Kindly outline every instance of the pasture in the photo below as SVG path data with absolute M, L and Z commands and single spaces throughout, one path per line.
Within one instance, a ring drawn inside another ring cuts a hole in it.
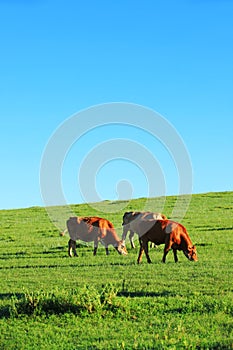
M 193 194 L 189 208 L 182 222 L 187 229 L 192 241 L 197 246 L 198 262 L 189 262 L 182 252 L 178 252 L 179 263 L 175 264 L 172 252 L 167 255 L 166 264 L 161 264 L 164 245 L 150 249 L 151 264 L 147 264 L 145 254 L 140 265 L 136 263 L 139 249 L 137 240 L 135 236 L 136 249 L 132 250 L 127 242 L 128 256 L 121 256 L 110 246 L 110 255 L 106 256 L 104 248 L 99 247 L 97 256 L 93 256 L 93 245 L 80 244 L 77 258 L 69 258 L 67 252 L 68 235 L 61 237 L 58 230 L 50 221 L 44 208 L 36 207 L 25 209 L 0 211 L 0 350 L 33 349 L 65 350 L 86 349 L 233 349 L 233 192 Z M 122 203 L 105 201 L 105 213 L 93 208 L 87 204 L 71 206 L 77 215 L 98 215 L 106 218 L 113 223 L 119 236 L 122 234 L 122 216 L 125 211 L 143 209 L 145 198 L 130 201 L 123 210 Z M 163 213 L 170 217 L 177 196 L 167 197 Z M 158 198 L 151 198 L 149 202 L 151 211 L 156 211 Z M 112 209 L 107 214 L 108 207 Z M 119 204 L 121 210 L 117 210 Z

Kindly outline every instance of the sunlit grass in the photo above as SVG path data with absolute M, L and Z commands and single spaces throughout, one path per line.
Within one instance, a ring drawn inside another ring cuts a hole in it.
M 132 250 L 128 244 L 129 255 L 121 256 L 111 247 L 109 256 L 106 257 L 104 248 L 99 248 L 97 256 L 93 256 L 93 245 L 81 245 L 78 249 L 79 258 L 69 258 L 67 252 L 68 235 L 61 237 L 59 229 L 49 220 L 46 210 L 38 207 L 26 209 L 0 211 L 0 349 L 11 349 L 233 349 L 233 343 L 233 272 L 233 192 L 193 195 L 189 209 L 182 221 L 186 227 L 193 242 L 197 246 L 198 262 L 194 263 L 188 261 L 182 252 L 178 252 L 179 262 L 175 265 L 172 252 L 168 254 L 166 264 L 161 263 L 163 246 L 149 250 L 153 264 L 148 264 L 144 255 L 141 265 L 137 265 L 138 243 L 135 236 L 136 250 Z M 146 199 L 137 199 L 125 204 L 125 208 L 118 212 L 106 214 L 108 206 L 116 207 L 123 204 L 106 201 L 100 204 L 100 211 L 87 205 L 73 205 L 73 209 L 77 215 L 97 215 L 105 217 L 113 222 L 120 237 L 122 232 L 121 222 L 125 210 L 142 210 Z M 167 197 L 163 212 L 170 218 L 176 197 Z M 156 203 L 160 199 L 150 199 L 148 203 L 151 211 L 157 211 Z

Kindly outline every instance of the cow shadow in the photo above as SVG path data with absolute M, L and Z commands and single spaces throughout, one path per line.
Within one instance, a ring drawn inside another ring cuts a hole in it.
M 132 292 L 130 291 L 122 290 L 117 293 L 117 296 L 122 297 L 128 297 L 132 298 L 141 297 L 160 297 L 175 296 L 175 293 L 168 291 L 164 290 L 166 291 L 159 292 L 137 291 Z
M 233 227 L 221 227 L 219 228 L 207 228 L 204 230 L 209 231 L 232 231 L 233 229 Z
M 195 226 L 195 229 L 199 230 L 208 231 L 229 231 L 233 230 L 233 229 L 232 225 L 231 227 L 208 227 L 201 225 L 197 226 Z

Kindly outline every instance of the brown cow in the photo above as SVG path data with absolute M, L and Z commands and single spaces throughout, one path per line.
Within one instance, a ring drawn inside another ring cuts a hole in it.
M 124 243 L 127 235 L 128 231 L 130 231 L 129 237 L 132 249 L 133 248 L 135 248 L 133 237 L 135 232 L 139 234 L 139 228 L 138 226 L 142 219 L 143 220 L 151 219 L 158 220 L 156 219 L 164 220 L 168 218 L 163 214 L 159 213 L 147 212 L 134 212 L 130 211 L 132 212 L 125 212 L 123 216 L 123 224 L 122 222 L 123 230 L 122 239 Z
M 164 252 L 162 262 L 165 264 L 166 256 L 170 249 L 173 249 L 174 259 L 176 263 L 178 261 L 177 250 L 182 250 L 184 254 L 189 260 L 193 261 L 197 261 L 197 255 L 195 246 L 193 245 L 185 227 L 179 223 L 169 220 L 144 220 L 139 223 L 139 233 L 140 249 L 138 258 L 137 262 L 140 263 L 142 258 L 143 251 L 145 251 L 148 263 L 152 263 L 148 253 L 148 241 L 155 243 L 156 245 L 165 244 Z
M 127 251 L 121 240 L 118 237 L 112 223 L 105 219 L 97 217 L 70 217 L 67 221 L 67 228 L 70 236 L 68 252 L 69 256 L 72 256 L 72 249 L 75 257 L 77 256 L 76 247 L 76 240 L 81 240 L 86 242 L 90 242 L 94 241 L 94 250 L 93 254 L 96 255 L 98 247 L 98 243 L 101 242 L 105 247 L 107 256 L 109 254 L 108 245 L 112 244 L 119 254 L 127 255 Z

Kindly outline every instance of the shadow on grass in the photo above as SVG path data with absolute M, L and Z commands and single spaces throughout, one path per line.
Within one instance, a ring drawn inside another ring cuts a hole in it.
M 156 292 L 138 291 L 131 292 L 129 291 L 121 291 L 117 293 L 117 296 L 122 297 L 128 297 L 132 298 L 141 297 L 160 297 L 175 296 L 176 294 L 169 291 Z
M 194 245 L 201 247 L 211 246 L 214 244 L 210 243 L 197 243 Z
M 199 226 L 195 226 L 195 229 L 199 230 L 208 231 L 232 231 L 233 229 L 233 227 L 213 227 Z
M 91 314 L 96 314 L 101 317 L 107 314 L 118 317 L 118 316 L 125 312 L 125 306 L 116 299 L 117 291 L 115 287 L 111 284 L 108 283 L 103 285 L 101 291 L 91 286 L 84 286 L 79 289 L 72 290 L 67 293 L 54 291 L 48 292 L 43 290 L 35 292 L 15 293 L 8 293 L 0 294 L 0 299 L 8 299 L 8 305 L 0 306 L 0 319 L 12 317 L 13 318 L 24 316 L 43 316 L 67 314 L 74 314 L 81 317 L 85 317 Z
M 25 295 L 22 293 L 0 293 L 0 300 L 11 299 L 13 297 L 17 297 L 19 299 L 23 297 Z
M 126 301 L 114 299 L 117 297 L 131 298 L 142 297 L 161 297 L 174 296 L 174 294 L 168 291 L 158 292 L 153 292 L 139 291 L 131 292 L 124 290 L 118 292 L 110 285 L 105 285 L 100 292 L 92 288 L 88 288 L 76 295 L 55 295 L 51 292 L 50 295 L 45 295 L 38 293 L 32 294 L 14 293 L 4 293 L 0 294 L 0 300 L 9 300 L 8 305 L 0 306 L 0 319 L 7 319 L 12 317 L 44 315 L 48 316 L 52 314 L 60 315 L 65 313 L 74 314 L 81 317 L 85 317 L 93 313 L 105 317 L 107 312 L 112 317 L 121 317 L 126 311 L 131 312 Z
M 70 268 L 79 267 L 95 267 L 100 265 L 98 264 L 76 264 L 78 265 L 72 264 L 65 264 L 67 265 L 55 264 L 53 265 L 51 264 L 47 265 L 32 265 L 16 266 L 0 267 L 0 270 L 4 270 L 21 269 L 46 269 L 44 268 L 51 269 L 63 268 L 67 268 L 72 267 Z
M 24 295 L 23 293 L 0 293 L 0 300 L 2 301 L 6 300 L 10 300 L 15 297 L 18 299 L 22 299 Z M 5 305 L 0 307 L 0 319 L 6 319 L 10 318 L 11 314 L 10 311 L 10 307 L 9 305 Z
M 39 252 L 35 252 L 31 255 L 29 255 L 25 252 L 9 253 L 10 254 L 4 253 L 0 256 L 0 260 L 11 260 L 15 257 L 15 261 L 12 261 L 12 265 L 8 264 L 8 266 L 0 266 L 0 270 L 25 269 L 32 269 L 36 268 L 38 269 L 51 268 L 49 269 L 58 268 L 64 268 L 75 267 L 79 268 L 86 267 L 102 267 L 107 265 L 116 266 L 129 266 L 137 265 L 135 261 L 124 261 L 124 257 L 118 261 L 114 262 L 110 260 L 109 256 L 99 254 L 96 258 L 95 262 L 90 263 L 86 258 L 93 255 L 92 250 L 88 251 L 86 250 L 84 251 L 78 252 L 78 256 L 70 258 L 67 254 L 57 255 L 60 253 L 57 251 L 53 252 L 49 251 Z M 112 257 L 117 255 L 115 251 L 111 252 Z M 44 259 L 44 263 L 40 263 L 43 261 L 38 261 L 40 257 Z M 20 265 L 17 259 L 22 259 Z M 63 248 L 59 248 L 62 253 L 64 252 Z M 102 258 L 100 263 L 99 257 Z M 56 262 L 56 259 L 60 259 Z
M 207 228 L 204 230 L 209 231 L 233 231 L 233 227 L 224 227 L 226 228 L 222 227 L 220 228 Z
M 114 263 L 108 262 L 106 256 L 106 261 L 101 262 L 101 264 L 98 260 L 96 263 L 83 263 L 83 257 L 76 257 L 70 258 L 66 256 L 61 258 L 64 258 L 64 260 L 68 260 L 72 261 L 72 263 L 64 264 L 28 264 L 20 266 L 14 265 L 10 266 L 0 267 L 0 270 L 5 270 L 20 269 L 18 270 L 25 269 L 46 269 L 44 268 L 50 269 L 65 268 L 65 269 L 70 268 L 95 267 L 101 267 L 106 266 L 106 264 L 110 265 L 111 266 L 119 266 L 138 265 L 134 262 L 128 262 L 124 263 L 120 262 Z

